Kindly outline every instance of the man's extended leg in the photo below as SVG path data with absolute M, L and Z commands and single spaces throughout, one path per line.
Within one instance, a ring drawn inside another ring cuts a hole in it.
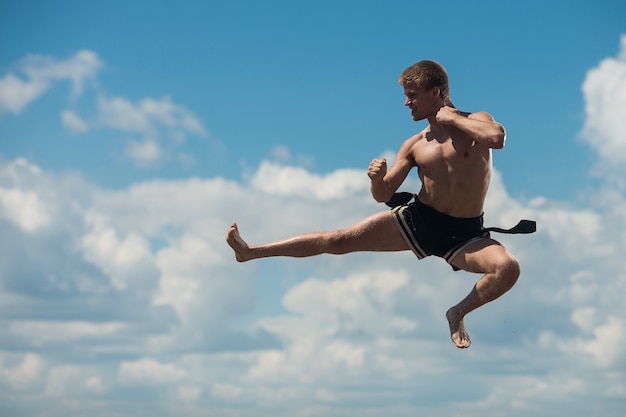
M 446 314 L 450 326 L 451 338 L 458 348 L 469 348 L 471 340 L 464 326 L 464 318 L 468 313 L 489 302 L 494 300 L 509 290 L 516 282 L 520 274 L 519 262 L 508 250 L 493 240 L 485 239 L 470 246 L 454 258 L 453 264 L 466 271 L 485 274 L 478 281 L 470 293 L 459 303 L 448 310 Z
M 227 242 L 233 248 L 237 261 L 242 262 L 259 258 L 276 256 L 305 257 L 326 253 L 333 254 L 341 254 L 358 251 L 395 251 L 408 250 L 409 248 L 397 227 L 391 211 L 384 211 L 366 218 L 347 228 L 338 230 L 308 233 L 269 243 L 253 246 L 249 245 L 241 238 L 236 223 L 232 224 L 227 234 Z

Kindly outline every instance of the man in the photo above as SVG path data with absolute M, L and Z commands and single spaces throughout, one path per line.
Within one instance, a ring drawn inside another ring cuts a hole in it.
M 418 258 L 434 255 L 444 258 L 453 268 L 483 274 L 469 294 L 446 312 L 452 340 L 458 348 L 468 348 L 472 342 L 464 324 L 465 315 L 502 295 L 514 285 L 520 274 L 520 267 L 517 259 L 505 248 L 490 237 L 489 230 L 483 227 L 483 208 L 491 176 L 491 150 L 504 148 L 506 130 L 486 112 L 468 113 L 457 110 L 450 100 L 447 73 L 441 65 L 432 61 L 421 61 L 403 71 L 399 80 L 404 90 L 405 103 L 415 121 L 427 119 L 429 124 L 425 129 L 403 143 L 392 166 L 388 169 L 386 159 L 375 159 L 369 164 L 368 175 L 371 181 L 371 192 L 374 199 L 395 207 L 368 217 L 345 229 L 309 233 L 257 246 L 250 246 L 241 238 L 236 223 L 232 224 L 227 234 L 227 242 L 233 248 L 237 260 L 241 262 L 264 257 L 278 256 L 305 257 L 324 253 L 341 254 L 358 251 L 395 251 L 412 250 Z M 404 193 L 395 194 L 413 167 L 417 167 L 422 186 L 418 195 Z M 527 233 L 534 231 L 534 222 L 524 221 L 526 226 L 509 230 L 495 229 L 502 232 Z M 409 203 L 412 196 L 416 201 Z

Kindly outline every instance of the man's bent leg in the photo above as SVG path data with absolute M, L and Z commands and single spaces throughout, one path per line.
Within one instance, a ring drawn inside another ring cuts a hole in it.
M 484 274 L 478 281 L 472 290 L 461 302 L 449 309 L 446 315 L 449 322 L 452 340 L 458 348 L 469 348 L 471 340 L 464 326 L 464 317 L 470 312 L 489 302 L 494 300 L 509 290 L 516 282 L 520 274 L 519 262 L 508 250 L 493 240 L 486 239 L 469 246 L 453 259 L 453 264 L 465 271 Z
M 332 254 L 341 254 L 358 251 L 395 251 L 408 250 L 409 248 L 397 227 L 391 211 L 384 211 L 366 218 L 347 228 L 338 230 L 307 233 L 265 244 L 252 246 L 247 244 L 240 236 L 237 225 L 233 222 L 227 234 L 227 242 L 233 248 L 237 261 L 242 262 L 258 258 L 278 256 L 299 257 L 308 257 L 325 253 Z

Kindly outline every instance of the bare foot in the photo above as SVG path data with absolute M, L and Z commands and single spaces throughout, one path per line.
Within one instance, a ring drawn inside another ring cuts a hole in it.
M 227 233 L 226 240 L 229 245 L 234 250 L 236 259 L 239 262 L 244 262 L 250 260 L 251 258 L 249 255 L 249 246 L 241 237 L 238 230 L 237 224 L 233 223 L 230 227 Z
M 454 311 L 454 308 L 447 310 L 446 317 L 449 323 L 450 331 L 452 340 L 458 348 L 464 349 L 469 348 L 471 344 L 471 340 L 469 335 L 465 328 L 464 323 L 463 316 L 462 316 Z

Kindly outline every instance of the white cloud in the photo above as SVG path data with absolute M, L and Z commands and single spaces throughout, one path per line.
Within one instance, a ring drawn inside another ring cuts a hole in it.
M 312 156 L 303 154 L 293 155 L 291 150 L 287 147 L 282 145 L 278 145 L 271 149 L 269 153 L 273 161 L 279 164 L 284 165 L 296 165 L 300 167 L 306 168 L 310 168 L 314 166 L 314 159 Z
M 50 344 L 96 338 L 104 339 L 118 334 L 128 329 L 127 325 L 123 323 L 95 323 L 84 321 L 62 321 L 58 322 L 39 320 L 23 320 L 12 323 L 9 328 L 9 332 L 16 337 L 24 340 L 28 340 L 34 347 L 39 347 Z
M 255 325 L 277 336 L 284 346 L 283 350 L 269 350 L 259 354 L 258 363 L 250 368 L 247 378 L 254 383 L 275 383 L 279 381 L 290 380 L 313 386 L 324 386 L 336 380 L 337 372 L 346 381 L 368 378 L 376 374 L 394 378 L 407 376 L 420 367 L 415 351 L 420 351 L 423 359 L 425 345 L 420 346 L 414 338 L 428 336 L 421 333 L 427 317 L 406 316 L 398 311 L 401 298 L 419 305 L 419 282 L 411 281 L 405 269 L 387 270 L 380 267 L 371 271 L 351 274 L 346 277 L 327 281 L 309 279 L 291 288 L 282 300 L 289 314 L 277 317 L 260 319 Z M 432 309 L 430 305 L 422 311 L 428 316 L 434 314 L 443 319 L 444 306 Z M 448 344 L 447 336 L 441 343 Z M 427 276 L 428 266 L 423 266 Z
M 30 387 L 39 380 L 44 369 L 44 361 L 38 354 L 31 353 L 24 354 L 20 363 L 13 367 L 4 367 L 3 363 L 6 359 L 7 355 L 0 355 L 0 380 L 5 382 L 18 389 L 22 389 Z
M 140 133 L 147 135 L 153 135 L 162 127 L 167 128 L 180 142 L 183 133 L 205 134 L 205 130 L 201 122 L 190 112 L 181 106 L 174 104 L 169 97 L 165 97 L 160 100 L 145 98 L 135 105 L 123 97 L 116 97 L 112 98 L 100 97 L 98 101 L 99 118 L 102 125 L 106 127 L 127 132 Z
M 77 394 L 92 394 L 99 395 L 104 393 L 107 388 L 102 378 L 92 366 L 64 365 L 59 365 L 51 368 L 46 376 L 44 395 L 49 397 L 66 399 Z
M 72 57 L 65 60 L 59 60 L 48 56 L 36 55 L 29 55 L 22 59 L 18 66 L 18 71 L 26 75 L 26 80 L 18 77 L 11 72 L 0 79 L 0 114 L 7 111 L 19 114 L 28 104 L 42 95 L 50 88 L 53 82 L 61 80 L 69 80 L 72 84 L 72 94 L 75 99 L 82 94 L 85 81 L 94 79 L 96 74 L 103 64 L 95 52 L 87 50 L 81 50 Z
M 216 383 L 211 386 L 211 395 L 216 398 L 223 399 L 229 401 L 235 401 L 240 398 L 244 390 L 240 387 L 229 384 Z
M 108 98 L 100 94 L 96 103 L 97 114 L 88 119 L 94 122 L 88 122 L 72 110 L 62 110 L 61 121 L 64 127 L 74 134 L 83 134 L 103 127 L 141 136 L 128 141 L 122 154 L 141 168 L 152 167 L 165 160 L 179 160 L 183 164 L 189 164 L 190 157 L 181 152 L 177 158 L 167 158 L 171 152 L 183 142 L 189 134 L 205 137 L 207 133 L 201 121 L 191 112 L 182 106 L 175 103 L 167 96 L 160 99 L 144 98 L 135 104 L 123 97 Z M 43 95 L 59 81 L 70 81 L 72 86 L 72 98 L 76 99 L 81 96 L 87 81 L 95 81 L 97 73 L 104 65 L 96 53 L 88 50 L 81 50 L 71 57 L 64 60 L 42 55 L 28 55 L 17 64 L 17 74 L 10 72 L 0 79 L 0 115 L 5 112 L 11 112 L 17 115 L 30 103 Z
M 343 324 L 349 330 L 383 335 L 389 333 L 411 331 L 416 327 L 415 323 L 389 314 L 394 302 L 393 296 L 396 292 L 405 289 L 409 279 L 405 271 L 387 271 L 378 269 L 374 275 L 366 273 L 350 275 L 344 280 L 338 280 L 327 283 L 319 280 L 311 279 L 291 289 L 285 296 L 283 302 L 290 311 L 307 315 L 314 317 L 318 314 L 325 318 L 329 312 L 333 314 L 342 314 Z M 329 325 L 328 330 L 333 328 Z
M 558 377 L 554 376 L 540 377 L 530 375 L 526 376 L 505 377 L 506 383 L 493 386 L 490 394 L 483 400 L 458 404 L 462 407 L 471 415 L 479 415 L 486 410 L 510 410 L 516 415 L 577 415 L 577 410 L 572 410 L 563 402 L 569 402 L 575 397 L 584 395 L 586 387 L 585 382 L 575 375 L 570 375 Z M 546 413 L 546 402 L 551 407 L 562 405 L 561 411 L 550 412 Z
M 125 151 L 126 156 L 134 161 L 139 167 L 147 167 L 155 165 L 164 158 L 164 152 L 156 141 L 152 139 L 148 139 L 141 142 L 131 141 L 127 144 Z
M 261 191 L 273 194 L 285 195 L 309 196 L 324 199 L 340 198 L 355 191 L 360 191 L 369 187 L 369 181 L 362 171 L 353 169 L 339 170 L 324 177 L 310 173 L 303 168 L 284 166 L 267 162 L 262 162 L 252 181 L 252 185 Z
M 100 96 L 97 103 L 99 124 L 107 128 L 140 135 L 142 140 L 132 140 L 128 141 L 124 150 L 124 156 L 130 159 L 138 166 L 142 168 L 152 167 L 167 159 L 169 152 L 185 141 L 187 133 L 206 137 L 206 131 L 199 119 L 183 107 L 173 103 L 168 96 L 158 100 L 151 98 L 146 98 L 135 104 L 122 97 L 107 98 Z M 188 162 L 189 157 L 183 155 L 179 158 L 184 163 Z
M 141 110 L 141 106 L 135 106 L 126 99 L 119 97 L 108 99 L 101 96 L 98 100 L 99 117 L 102 124 L 107 127 L 119 130 L 131 132 L 137 132 L 147 134 L 153 134 L 156 130 L 153 125 L 148 114 Z
M 179 401 L 186 402 L 192 402 L 198 400 L 198 399 L 202 393 L 202 388 L 195 386 L 189 386 L 185 385 L 187 386 L 182 386 L 177 388 L 177 397 Z
M 283 164 L 287 164 L 291 162 L 292 158 L 291 151 L 288 147 L 284 146 L 276 146 L 270 150 L 270 154 L 277 162 Z
M 66 110 L 61 113 L 61 119 L 64 126 L 72 132 L 77 134 L 86 133 L 90 128 L 88 124 L 84 121 L 74 112 L 69 110 Z
M 163 364 L 155 360 L 148 358 L 143 358 L 136 361 L 125 361 L 121 362 L 118 375 L 119 381 L 123 384 L 159 384 L 175 382 L 179 381 L 185 377 L 186 373 L 185 371 L 172 364 Z
M 602 366 L 607 367 L 613 366 L 617 360 L 624 361 L 623 347 L 626 342 L 626 324 L 621 317 L 609 316 L 606 322 L 597 326 L 592 329 L 588 328 L 585 323 L 581 323 L 586 330 L 592 330 L 593 339 L 578 339 L 574 346 L 578 350 L 592 355 L 595 360 Z M 570 347 L 562 346 L 565 350 Z M 577 317 L 579 321 L 581 317 Z
M 626 162 L 626 124 L 626 86 L 626 35 L 622 35 L 620 47 L 617 57 L 607 58 L 601 61 L 599 65 L 588 72 L 582 87 L 585 98 L 586 121 L 582 134 L 583 139 L 590 144 L 602 159 L 617 166 Z
M 36 193 L 31 191 L 23 191 L 19 189 L 13 188 L 8 189 L 0 187 L 0 213 L 24 230 L 28 232 L 34 232 L 46 226 L 50 223 L 50 217 L 44 204 Z
M 0 307 L 3 330 L 0 340 L 18 353 L 1 354 L 0 377 L 7 392 L 1 401 L 24 390 L 59 416 L 68 413 L 57 402 L 60 397 L 79 414 L 91 414 L 85 395 L 118 401 L 122 389 L 138 401 L 147 399 L 162 411 L 190 407 L 198 415 L 278 416 L 421 415 L 444 416 L 462 414 L 468 417 L 503 414 L 513 417 L 532 415 L 619 415 L 626 400 L 625 374 L 626 312 L 626 259 L 618 254 L 626 244 L 626 198 L 620 189 L 599 188 L 586 207 L 539 196 L 525 202 L 511 197 L 496 171 L 486 208 L 486 225 L 511 226 L 521 218 L 538 219 L 538 233 L 527 236 L 496 235 L 522 262 L 522 276 L 511 292 L 466 317 L 474 344 L 468 351 L 460 351 L 451 344 L 444 312 L 468 293 L 478 276 L 453 271 L 439 259 L 417 261 L 411 253 L 322 256 L 312 259 L 274 259 L 238 265 L 223 238 L 230 221 L 238 222 L 244 237 L 253 244 L 307 231 L 346 226 L 377 210 L 387 209 L 371 201 L 365 171 L 339 170 L 324 176 L 302 169 L 264 161 L 245 184 L 217 178 L 141 182 L 118 190 L 107 190 L 68 176 L 55 176 L 22 159 L 11 162 L 0 161 L 1 223 L 17 225 L 0 234 Z M 113 106 L 125 107 L 132 117 L 112 112 L 111 127 L 142 135 L 161 129 L 190 133 L 194 129 L 170 101 L 133 104 L 121 98 Z M 453 401 L 440 393 L 464 393 Z M 623 131 L 610 133 L 616 141 L 624 139 Z
M 215 253 L 215 249 L 202 239 L 191 235 L 185 235 L 179 241 L 174 243 L 171 247 L 163 249 L 157 254 L 157 263 L 162 273 L 159 292 L 154 299 L 157 304 L 170 304 L 174 306 L 183 322 L 188 322 L 193 320 L 197 313 L 199 303 L 203 304 L 203 310 L 207 309 L 215 314 L 209 314 L 208 320 L 212 320 L 225 300 L 214 297 L 219 294 L 206 294 L 207 298 L 197 296 L 207 290 L 206 277 L 210 276 L 211 270 L 221 263 L 221 258 Z
M 185 131 L 195 133 L 201 135 L 205 133 L 204 128 L 201 123 L 192 113 L 180 106 L 173 104 L 169 97 L 165 97 L 159 100 L 149 98 L 145 99 L 139 104 L 139 108 L 150 118 L 171 128 L 179 128 Z
M 0 114 L 7 111 L 11 111 L 15 114 L 19 114 L 29 103 L 43 94 L 49 88 L 49 83 L 45 80 L 40 80 L 24 81 L 12 74 L 9 74 L 0 79 Z
M 76 97 L 82 93 L 85 80 L 93 79 L 98 71 L 103 65 L 97 54 L 89 50 L 80 50 L 72 58 L 65 60 L 58 60 L 51 57 L 39 55 L 30 55 L 23 59 L 21 63 L 21 70 L 33 80 L 62 80 L 67 79 L 71 81 L 72 85 L 72 93 Z
M 13 298 L 10 286 L 2 290 L 14 317 L 8 315 L 5 337 L 44 352 L 52 346 L 99 357 L 104 351 L 117 367 L 117 375 L 110 375 L 111 365 L 94 360 L 92 370 L 78 372 L 72 357 L 50 353 L 57 366 L 21 366 L 22 359 L 2 369 L 35 369 L 30 375 L 45 376 L 49 396 L 108 395 L 120 386 L 169 389 L 171 400 L 211 410 L 207 397 L 224 404 L 244 404 L 241 416 L 269 415 L 280 404 L 290 411 L 321 401 L 329 407 L 322 414 L 342 415 L 334 405 L 353 404 L 353 411 L 378 415 L 367 407 L 369 397 L 382 402 L 381 383 L 394 391 L 394 401 L 409 404 L 413 393 L 453 389 L 450 381 L 472 377 L 475 382 L 464 403 L 470 416 L 499 407 L 497 387 L 525 389 L 525 396 L 516 400 L 520 410 L 528 411 L 536 401 L 551 407 L 551 394 L 564 398 L 581 388 L 597 398 L 621 393 L 610 388 L 625 357 L 619 347 L 623 342 L 626 311 L 619 298 L 625 289 L 624 260 L 611 254 L 626 238 L 614 225 L 626 203 L 613 197 L 609 210 L 572 207 L 545 199 L 535 199 L 527 204 L 511 199 L 496 172 L 487 210 L 487 224 L 507 226 L 522 217 L 539 219 L 539 231 L 536 235 L 505 237 L 501 240 L 522 260 L 524 274 L 517 286 L 500 300 L 468 316 L 468 327 L 475 341 L 470 351 L 459 354 L 450 341 L 444 312 L 470 290 L 475 278 L 435 260 L 417 261 L 412 254 L 354 254 L 305 260 L 280 259 L 238 265 L 223 238 L 229 222 L 238 220 L 244 237 L 255 243 L 309 230 L 347 225 L 382 207 L 370 200 L 365 172 L 344 170 L 321 176 L 302 170 L 264 162 L 246 185 L 217 178 L 143 182 L 122 190 L 106 190 L 65 177 L 53 177 L 23 159 L 0 165 L 3 189 L 34 194 L 53 209 L 46 226 L 54 237 L 58 227 L 71 227 L 61 240 L 40 241 L 38 235 L 15 229 L 13 254 L 27 254 L 35 241 L 43 253 L 60 254 L 41 259 L 41 269 L 50 272 L 30 278 L 30 286 L 59 289 L 72 296 L 40 307 L 27 294 Z M 266 284 L 282 290 L 282 313 L 254 309 Z M 538 377 L 527 381 L 518 372 L 529 359 L 554 382 L 537 389 Z M 595 380 L 565 391 L 556 386 L 573 372 L 593 373 Z M 263 187 L 269 171 L 279 178 L 288 178 L 298 170 L 302 188 L 285 181 L 277 188 Z M 73 314 L 49 320 L 50 311 L 88 311 L 81 321 Z M 486 370 L 511 367 L 507 377 L 491 375 Z M 24 275 L 24 264 L 12 264 L 11 277 Z M 61 255 L 62 263 L 82 268 L 60 269 L 51 261 Z M 88 279 L 95 283 L 72 291 L 73 283 Z M 438 404 L 441 413 L 436 415 L 449 415 L 451 406 Z M 105 296 L 98 310 L 84 308 Z M 67 241 L 69 250 L 55 251 L 59 241 Z M 416 408 L 409 406 L 398 415 L 414 415 Z M 207 352 L 193 360 L 189 355 L 200 350 Z M 580 356 L 594 359 L 579 364 Z
M 142 281 L 156 274 L 156 270 L 153 258 L 148 242 L 142 236 L 132 233 L 123 238 L 119 238 L 115 230 L 102 224 L 102 219 L 95 217 L 86 219 L 92 226 L 91 231 L 87 232 L 82 241 L 82 248 L 87 260 L 100 267 L 105 274 L 109 276 L 114 287 L 119 290 L 123 290 L 134 283 Z
M 60 117 L 63 125 L 70 133 L 83 134 L 104 128 L 124 132 L 135 136 L 127 140 L 123 149 L 119 152 L 125 159 L 129 159 L 139 168 L 154 168 L 164 161 L 177 161 L 185 167 L 193 163 L 193 157 L 183 152 L 174 153 L 190 134 L 206 138 L 207 132 L 202 123 L 192 112 L 165 96 L 160 99 L 144 98 L 135 103 L 121 96 L 108 97 L 100 93 L 95 104 L 96 114 L 84 119 L 72 110 L 63 110 Z M 0 79 L 0 115 L 5 112 L 11 112 L 17 115 L 31 102 L 44 94 L 59 81 L 70 81 L 72 86 L 72 96 L 74 100 L 81 96 L 87 81 L 95 82 L 97 73 L 104 65 L 96 53 L 88 50 L 81 50 L 72 57 L 65 60 L 39 55 L 29 55 L 22 59 L 17 66 L 18 74 L 8 73 Z

